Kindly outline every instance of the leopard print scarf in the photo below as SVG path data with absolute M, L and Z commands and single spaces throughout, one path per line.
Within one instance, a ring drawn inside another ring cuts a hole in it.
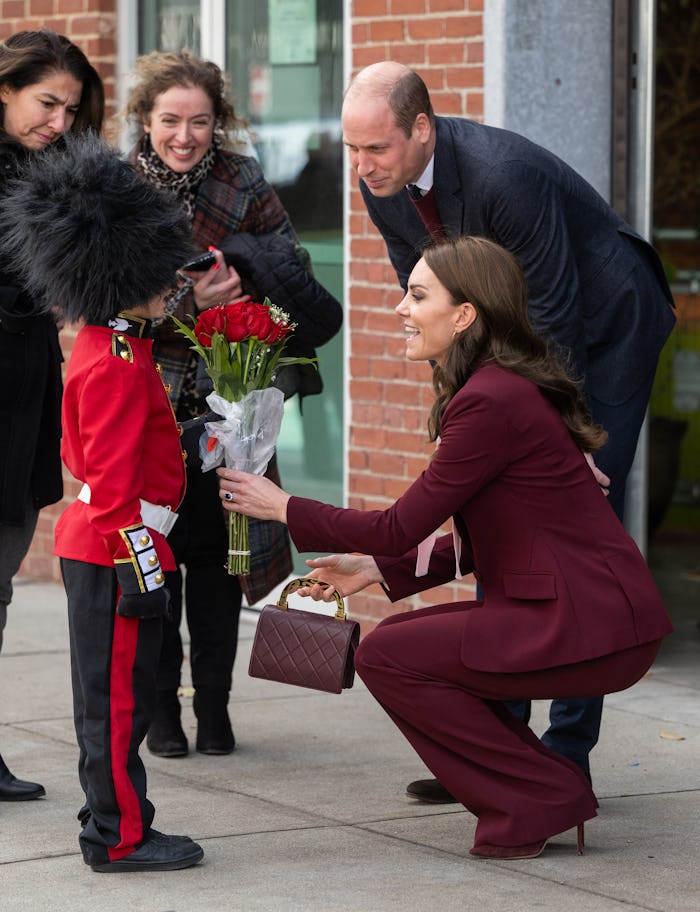
M 211 145 L 202 159 L 189 171 L 182 173 L 176 172 L 167 166 L 152 148 L 149 134 L 144 134 L 140 142 L 140 149 L 136 158 L 137 168 L 152 185 L 173 192 L 181 203 L 191 224 L 194 216 L 196 193 L 199 186 L 209 174 L 213 166 L 215 157 L 215 143 Z
M 180 173 L 174 171 L 166 165 L 153 149 L 149 134 L 144 134 L 139 143 L 139 150 L 136 157 L 136 168 L 152 185 L 173 192 L 181 204 L 191 224 L 194 217 L 196 193 L 199 186 L 209 174 L 214 164 L 216 147 L 215 140 L 197 165 L 188 172 Z M 166 314 L 173 314 L 189 294 L 193 284 L 192 280 L 182 275 L 180 284 L 167 295 Z M 154 321 L 154 325 L 162 324 L 162 319 Z

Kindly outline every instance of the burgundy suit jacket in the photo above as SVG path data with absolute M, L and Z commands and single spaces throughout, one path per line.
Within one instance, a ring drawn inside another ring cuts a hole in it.
M 293 496 L 288 503 L 288 529 L 299 551 L 359 552 L 376 556 L 392 602 L 455 578 L 456 567 L 452 536 L 439 537 L 426 576 L 415 576 L 417 546 L 452 516 L 462 543 L 461 571 L 472 571 L 483 586 L 485 600 L 466 602 L 461 658 L 468 667 L 491 672 L 520 672 L 583 661 L 656 640 L 671 632 L 672 626 L 643 557 L 613 512 L 557 412 L 533 383 L 491 364 L 477 371 L 454 397 L 444 413 L 441 439 L 430 465 L 393 506 L 381 511 L 343 509 Z

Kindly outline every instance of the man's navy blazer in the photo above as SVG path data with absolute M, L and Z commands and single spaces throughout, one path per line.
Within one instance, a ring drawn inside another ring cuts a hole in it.
M 531 319 L 538 330 L 572 353 L 574 372 L 585 377 L 587 393 L 610 406 L 626 402 L 655 368 L 658 355 L 674 325 L 673 300 L 659 259 L 655 252 L 578 173 L 552 153 L 517 134 L 461 118 L 438 117 L 433 180 L 437 207 L 448 236 L 477 235 L 495 240 L 518 257 L 527 279 Z M 403 288 L 429 236 L 408 193 L 403 191 L 389 198 L 373 197 L 362 180 L 360 187 L 369 215 L 385 239 L 392 264 Z

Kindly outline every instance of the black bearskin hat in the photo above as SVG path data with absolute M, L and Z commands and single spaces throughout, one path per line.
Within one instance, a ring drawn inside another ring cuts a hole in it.
M 195 253 L 189 223 L 174 195 L 150 186 L 115 149 L 110 149 L 95 133 L 78 137 L 66 136 L 60 148 L 50 148 L 30 158 L 20 178 L 9 183 L 0 206 L 0 249 L 4 262 L 32 297 L 45 308 L 56 307 L 65 320 L 103 324 L 118 313 L 146 303 L 176 284 L 175 272 Z

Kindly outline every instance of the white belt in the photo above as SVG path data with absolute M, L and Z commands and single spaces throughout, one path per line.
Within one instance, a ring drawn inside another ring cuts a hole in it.
M 169 506 L 165 507 L 140 499 L 141 514 L 142 520 L 145 526 L 158 532 L 167 537 L 178 518 L 178 514 L 172 510 Z M 89 504 L 91 499 L 91 491 L 89 486 L 86 482 L 82 487 L 78 495 L 78 499 L 84 503 Z

